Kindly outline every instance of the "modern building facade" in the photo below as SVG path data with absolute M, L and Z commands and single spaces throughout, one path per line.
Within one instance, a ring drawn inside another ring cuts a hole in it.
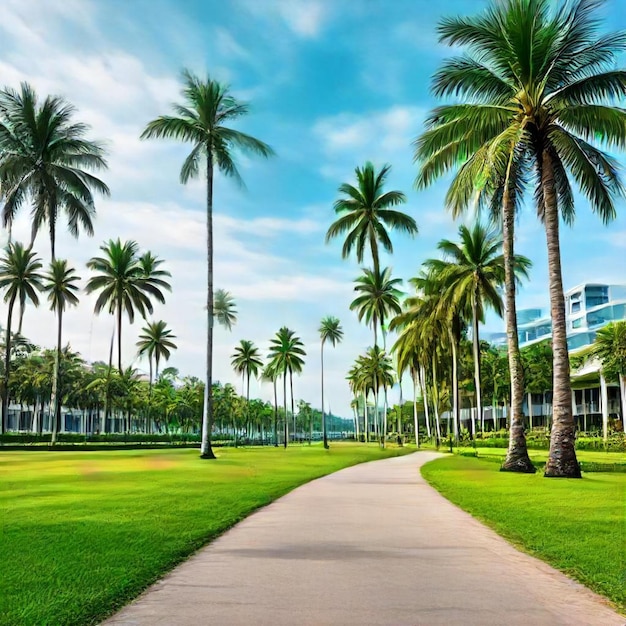
M 576 286 L 565 293 L 567 336 L 569 350 L 574 352 L 592 344 L 598 329 L 613 321 L 626 320 L 626 285 L 612 285 L 597 283 L 587 283 Z M 518 335 L 521 348 L 551 337 L 552 327 L 549 311 L 535 308 L 520 310 L 518 314 Z

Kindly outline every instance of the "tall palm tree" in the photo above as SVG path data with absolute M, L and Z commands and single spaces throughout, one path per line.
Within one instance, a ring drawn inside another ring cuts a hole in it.
M 365 248 L 369 246 L 373 262 L 374 274 L 379 272 L 379 243 L 389 253 L 393 253 L 393 246 L 387 229 L 396 229 L 413 236 L 417 234 L 418 228 L 414 219 L 403 212 L 390 208 L 406 203 L 406 196 L 400 191 L 384 191 L 384 187 L 391 165 L 386 165 L 377 173 L 372 162 L 367 162 L 364 167 L 355 169 L 357 186 L 345 182 L 338 188 L 342 196 L 333 205 L 338 218 L 329 228 L 326 235 L 326 243 L 342 234 L 346 236 L 342 250 L 342 258 L 348 258 L 353 249 L 356 249 L 357 262 L 363 263 Z
M 613 34 L 599 35 L 596 12 L 600 2 L 578 0 L 556 10 L 548 0 L 509 0 L 492 4 L 488 11 L 475 18 L 447 18 L 440 23 L 439 31 L 442 42 L 465 48 L 466 56 L 445 62 L 435 78 L 435 92 L 441 96 L 452 96 L 463 103 L 439 107 L 428 121 L 429 128 L 417 143 L 416 158 L 422 165 L 419 182 L 426 184 L 472 154 L 490 145 L 494 154 L 518 152 L 534 169 L 534 187 L 537 210 L 546 232 L 554 355 L 553 424 L 546 476 L 581 477 L 574 449 L 574 430 L 560 253 L 559 215 L 568 223 L 574 220 L 574 205 L 571 179 L 575 181 L 593 210 L 606 222 L 615 217 L 615 199 L 624 193 L 615 159 L 596 146 L 625 148 L 626 144 L 626 111 L 613 105 L 626 95 L 626 71 L 615 69 L 617 55 L 626 49 L 626 39 Z
M 76 294 L 79 288 L 77 283 L 81 279 L 75 272 L 74 268 L 68 266 L 67 261 L 56 259 L 51 262 L 49 269 L 44 278 L 43 290 L 47 292 L 51 310 L 55 311 L 57 315 L 57 345 L 54 362 L 52 386 L 52 399 L 53 421 L 51 444 L 55 443 L 58 430 L 60 426 L 61 411 L 60 392 L 60 362 L 62 346 L 62 332 L 63 314 L 67 306 L 78 306 L 79 300 Z
M 99 313 L 106 308 L 110 314 L 115 314 L 117 322 L 118 356 L 118 370 L 122 372 L 121 352 L 122 346 L 122 317 L 125 312 L 132 325 L 136 311 L 143 317 L 153 312 L 152 298 L 162 303 L 166 302 L 162 290 L 172 290 L 169 284 L 164 278 L 170 273 L 155 269 L 162 261 L 156 261 L 146 266 L 145 257 L 138 257 L 138 244 L 134 241 L 122 242 L 118 239 L 109 241 L 100 247 L 105 256 L 90 258 L 86 267 L 97 273 L 88 280 L 85 293 L 100 292 L 95 304 L 95 312 Z
M 258 377 L 259 371 L 263 365 L 259 350 L 252 341 L 246 340 L 241 340 L 239 345 L 237 345 L 231 358 L 231 363 L 236 373 L 241 374 L 246 383 L 246 414 L 247 422 L 249 422 L 250 384 L 251 375 Z
M 161 359 L 169 360 L 172 350 L 176 350 L 177 346 L 173 341 L 177 337 L 172 334 L 172 330 L 167 328 L 166 322 L 160 320 L 155 322 L 150 322 L 142 329 L 136 344 L 139 356 L 147 356 L 149 363 L 149 395 L 151 396 L 153 381 L 153 360 L 155 368 L 154 378 L 158 378 L 159 374 L 159 364 Z
M 332 316 L 327 316 L 322 319 L 320 325 L 319 330 L 321 341 L 321 393 L 322 415 L 322 420 L 323 440 L 324 448 L 328 449 L 328 443 L 325 414 L 324 393 L 324 343 L 329 340 L 333 347 L 343 339 L 343 330 L 339 319 Z
M 361 370 L 361 376 L 365 385 L 373 391 L 375 411 L 375 422 L 378 429 L 378 395 L 381 388 L 386 389 L 394 384 L 393 367 L 391 360 L 384 350 L 377 346 L 373 346 L 367 350 L 365 355 L 361 359 L 358 366 Z M 380 427 L 380 443 L 384 448 L 387 428 L 387 423 L 386 406 L 383 416 L 383 423 Z
M 13 311 L 15 302 L 29 300 L 37 307 L 39 303 L 37 292 L 43 289 L 43 276 L 40 271 L 42 267 L 41 259 L 29 248 L 25 248 L 19 241 L 8 245 L 3 255 L 0 259 L 0 289 L 5 290 L 4 299 L 8 306 L 5 340 L 5 352 L 4 373 L 1 390 L 2 396 L 2 408 L 1 433 L 4 434 L 8 424 L 8 399 L 11 358 L 11 346 L 12 336 L 11 331 Z
M 32 227 L 31 248 L 42 225 L 48 224 L 52 260 L 55 260 L 56 227 L 61 209 L 66 213 L 69 232 L 77 238 L 81 229 L 92 237 L 95 212 L 93 191 L 109 196 L 109 188 L 90 172 L 107 168 L 102 145 L 86 138 L 89 127 L 73 120 L 75 108 L 60 97 L 48 96 L 41 102 L 31 85 L 23 82 L 19 91 L 7 88 L 0 91 L 0 185 L 4 202 L 2 213 L 3 226 L 10 228 L 19 209 L 29 200 L 32 204 Z
M 233 151 L 238 150 L 267 157 L 274 153 L 268 145 L 226 125 L 249 112 L 248 105 L 237 100 L 230 92 L 229 87 L 207 77 L 204 81 L 185 69 L 182 76 L 184 86 L 182 92 L 184 104 L 173 104 L 175 116 L 162 116 L 150 122 L 142 133 L 141 138 L 158 138 L 173 139 L 192 144 L 192 149 L 181 167 L 180 180 L 184 184 L 200 175 L 201 164 L 205 170 L 207 189 L 207 337 L 206 390 L 203 417 L 201 457 L 211 459 L 215 458 L 211 445 L 212 413 L 212 368 L 214 303 L 213 284 L 213 191 L 215 166 L 225 175 L 232 177 L 238 182 L 243 183 L 233 158 Z
M 402 279 L 391 278 L 391 268 L 385 268 L 381 271 L 364 269 L 363 274 L 355 280 L 356 284 L 353 290 L 359 294 L 350 305 L 350 310 L 356 310 L 359 321 L 365 320 L 367 324 L 372 326 L 374 333 L 374 345 L 377 345 L 378 335 L 377 328 L 382 327 L 383 347 L 386 342 L 385 321 L 401 312 L 399 300 L 403 293 L 396 286 L 402 283 Z
M 293 387 L 292 378 L 294 372 L 299 373 L 302 369 L 304 362 L 303 358 L 306 354 L 302 341 L 294 332 L 286 327 L 281 327 L 274 338 L 270 340 L 269 358 L 275 371 L 283 376 L 284 409 L 285 413 L 284 436 L 284 447 L 287 448 L 288 437 L 287 397 L 286 388 L 287 375 L 289 374 L 291 386 L 291 395 L 292 415 L 294 414 Z
M 611 323 L 597 331 L 592 349 L 591 354 L 600 360 L 603 369 L 609 371 L 618 378 L 620 388 L 621 402 L 621 415 L 624 432 L 626 432 L 626 321 L 620 321 Z
M 228 330 L 232 330 L 232 326 L 237 323 L 237 311 L 235 301 L 231 293 L 223 289 L 219 289 L 215 291 L 213 312 L 215 320 L 221 325 Z
M 489 231 L 477 221 L 471 229 L 464 225 L 459 226 L 459 243 L 444 239 L 439 242 L 438 247 L 444 254 L 444 259 L 430 259 L 425 265 L 437 273 L 448 298 L 453 304 L 471 312 L 474 371 L 477 411 L 480 420 L 483 414 L 482 405 L 480 370 L 480 348 L 479 323 L 484 322 L 485 308 L 491 308 L 501 317 L 503 313 L 503 305 L 499 290 L 505 283 L 504 260 L 501 253 L 502 242 L 496 231 Z M 527 278 L 531 263 L 529 259 L 517 254 L 514 259 L 514 272 L 517 279 Z

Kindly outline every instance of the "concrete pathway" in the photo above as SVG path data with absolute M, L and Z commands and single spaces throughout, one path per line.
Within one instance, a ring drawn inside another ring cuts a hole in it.
M 115 626 L 158 625 L 179 626 L 204 624 L 221 625 L 424 625 L 625 626 L 626 619 L 613 612 L 599 597 L 540 561 L 517 551 L 500 537 L 443 498 L 420 477 L 419 466 L 435 457 L 436 453 L 421 453 L 355 466 L 307 484 L 251 516 L 166 576 L 106 623 Z

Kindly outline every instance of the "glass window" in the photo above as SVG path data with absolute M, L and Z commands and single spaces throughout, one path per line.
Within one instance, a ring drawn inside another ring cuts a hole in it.
M 572 321 L 572 325 L 571 323 L 573 329 L 577 329 L 582 327 L 582 318 L 577 318 Z

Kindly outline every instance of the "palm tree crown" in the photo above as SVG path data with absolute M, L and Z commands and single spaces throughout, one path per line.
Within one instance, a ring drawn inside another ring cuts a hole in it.
M 385 337 L 384 324 L 391 316 L 399 314 L 401 310 L 399 299 L 403 294 L 397 287 L 403 280 L 396 278 L 391 278 L 391 268 L 384 268 L 381 272 L 368 269 L 363 269 L 363 275 L 357 278 L 354 290 L 359 294 L 350 305 L 350 310 L 356 310 L 359 321 L 365 320 L 368 325 L 372 324 L 376 343 L 377 337 L 377 329 L 379 325 L 383 328 L 383 338 Z
M 387 229 L 396 229 L 411 235 L 417 234 L 418 230 L 415 220 L 404 213 L 390 208 L 407 202 L 405 195 L 399 191 L 384 191 L 383 188 L 391 166 L 386 164 L 378 173 L 371 162 L 367 162 L 363 168 L 356 167 L 357 186 L 345 183 L 338 188 L 343 197 L 335 201 L 334 208 L 338 218 L 329 228 L 326 235 L 327 242 L 340 235 L 346 235 L 342 251 L 342 258 L 348 258 L 353 249 L 356 249 L 357 262 L 362 263 L 364 259 L 365 248 L 369 245 L 371 252 L 375 272 L 379 267 L 379 242 L 388 253 L 393 253 L 393 246 Z
M 176 350 L 177 346 L 173 340 L 177 338 L 167 326 L 166 322 L 161 320 L 148 323 L 142 330 L 136 345 L 140 356 L 146 355 L 150 363 L 150 370 L 152 371 L 152 361 L 154 358 L 155 366 L 155 376 L 158 377 L 159 371 L 159 364 L 162 358 L 166 361 L 170 358 L 172 350 Z M 150 383 L 152 380 L 152 372 L 150 376 Z
M 93 190 L 108 196 L 109 188 L 89 171 L 107 168 L 103 148 L 99 143 L 87 140 L 85 136 L 89 129 L 87 125 L 72 121 L 75 109 L 61 98 L 49 96 L 41 103 L 31 85 L 23 83 L 19 92 L 11 89 L 0 90 L 0 178 L 4 203 L 2 214 L 3 225 L 10 228 L 18 211 L 27 199 L 33 203 L 31 246 L 42 225 L 48 223 L 52 260 L 55 256 L 56 226 L 60 209 L 65 210 L 69 231 L 74 237 L 78 237 L 81 227 L 89 236 L 93 235 L 93 218 L 95 214 Z
M 134 323 L 135 310 L 143 317 L 153 312 L 152 298 L 164 303 L 163 289 L 171 290 L 169 283 L 163 279 L 170 273 L 155 269 L 161 261 L 152 262 L 149 266 L 138 255 L 138 244 L 134 241 L 122 242 L 118 239 L 111 240 L 99 248 L 104 252 L 104 257 L 94 257 L 87 263 L 87 267 L 97 273 L 87 281 L 86 291 L 88 294 L 96 291 L 100 292 L 95 304 L 95 312 L 99 313 L 106 308 L 110 314 L 117 313 L 118 341 L 118 368 L 121 373 L 121 324 L 123 311 L 127 314 L 130 324 Z M 145 270 L 151 270 L 153 274 L 147 275 Z
M 220 325 L 230 331 L 237 321 L 237 311 L 235 301 L 231 293 L 223 289 L 219 289 L 215 292 L 214 301 L 214 310 L 213 308 L 214 317 Z
M 75 269 L 68 266 L 67 260 L 55 259 L 50 264 L 49 270 L 45 276 L 45 282 L 43 285 L 43 291 L 47 292 L 51 310 L 62 312 L 66 310 L 67 306 L 78 306 L 79 300 L 76 294 L 79 289 L 78 282 L 81 278 L 75 273 Z
M 257 377 L 260 369 L 263 365 L 259 350 L 252 341 L 246 340 L 241 340 L 239 345 L 236 347 L 232 356 L 231 363 L 235 371 L 240 374 L 249 378 L 253 376 Z

